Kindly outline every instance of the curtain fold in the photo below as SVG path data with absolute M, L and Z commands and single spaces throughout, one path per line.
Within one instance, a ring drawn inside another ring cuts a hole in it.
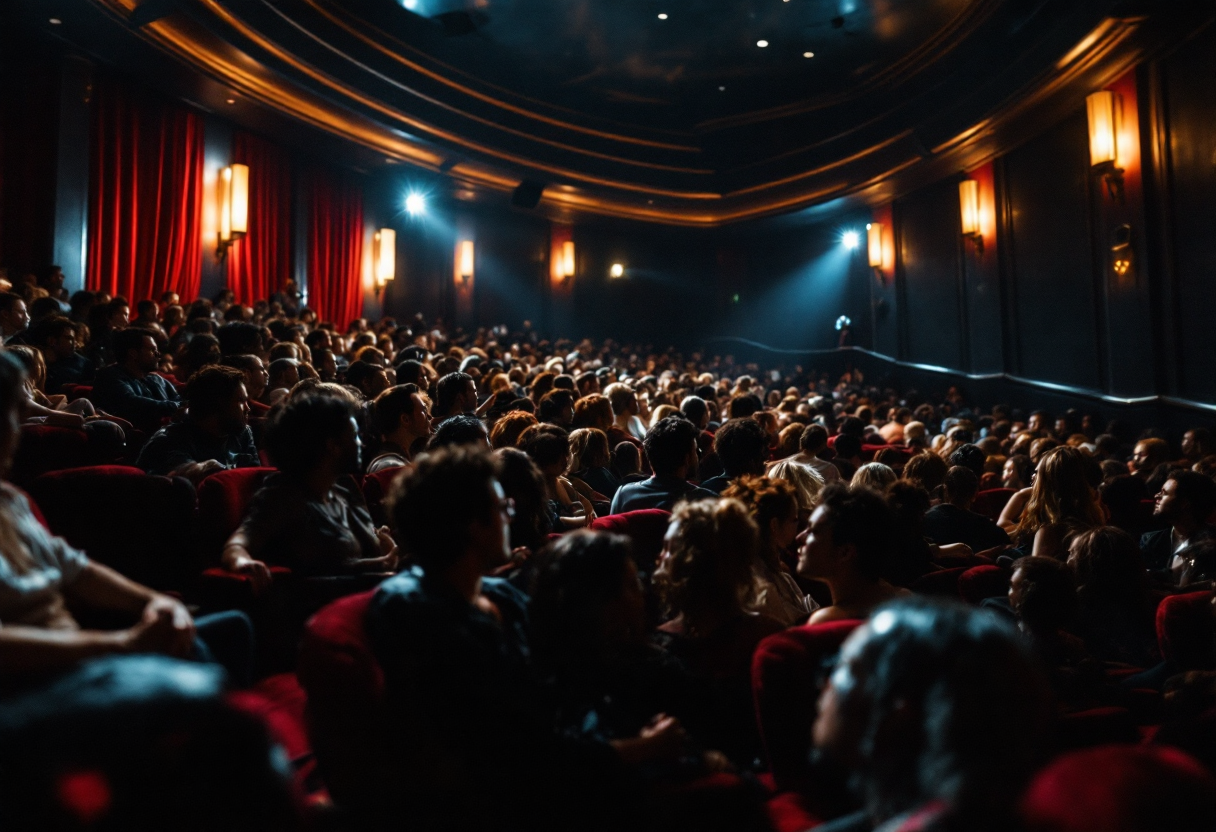
M 317 312 L 320 320 L 332 322 L 339 331 L 345 331 L 351 321 L 361 317 L 362 307 L 363 202 L 361 185 L 351 177 L 322 168 L 311 168 L 303 179 L 308 215 L 307 293 L 309 306 Z
M 93 87 L 92 129 L 86 285 L 91 290 L 126 296 L 133 303 L 174 290 L 187 302 L 198 296 L 202 264 L 201 231 L 204 140 L 204 120 L 199 114 L 130 89 L 112 79 L 98 78 Z
M 246 236 L 233 244 L 227 256 L 227 284 L 239 302 L 250 306 L 280 290 L 292 275 L 291 223 L 292 219 L 292 170 L 289 155 L 277 145 L 247 133 L 236 132 L 233 142 L 233 162 L 249 165 L 249 227 Z

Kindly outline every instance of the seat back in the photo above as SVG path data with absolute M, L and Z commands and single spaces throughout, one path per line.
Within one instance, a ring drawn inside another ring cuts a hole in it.
M 639 570 L 648 574 L 653 572 L 663 545 L 663 541 L 671 515 L 668 511 L 657 509 L 642 509 L 598 518 L 591 523 L 591 530 L 615 533 L 628 537 L 631 541 L 634 560 Z
M 90 453 L 87 436 L 83 430 L 37 425 L 22 425 L 19 444 L 14 457 L 9 477 L 13 483 L 24 487 L 44 473 L 90 465 L 94 460 Z
M 387 509 L 387 498 L 394 480 L 406 470 L 402 467 L 394 467 L 371 474 L 366 475 L 362 482 L 362 492 L 373 521 L 377 526 L 384 525 L 392 525 L 388 522 Z
M 182 589 L 199 570 L 195 489 L 187 479 L 148 475 L 135 467 L 108 465 L 76 468 L 42 474 L 29 484 L 27 491 L 41 509 L 51 530 L 95 559 L 134 580 L 159 589 Z
M 976 496 L 972 506 L 972 510 L 987 517 L 994 522 L 998 520 L 1001 513 L 1015 492 L 1015 489 L 1001 487 L 980 491 Z
M 802 787 L 808 775 L 807 758 L 810 746 L 810 733 L 815 717 L 822 671 L 825 661 L 835 654 L 848 636 L 862 621 L 844 620 L 792 628 L 769 636 L 762 640 L 753 655 L 751 671 L 753 695 L 758 728 L 775 784 L 779 792 Z
M 225 542 L 238 527 L 248 512 L 252 499 L 264 481 L 276 469 L 265 467 L 255 467 L 226 470 L 212 475 L 203 480 L 198 490 L 198 504 L 200 528 L 204 556 L 210 561 L 218 557 Z
M 978 605 L 986 598 L 1003 596 L 1008 593 L 1011 575 L 1010 570 L 993 565 L 981 565 L 966 570 L 958 577 L 958 590 L 961 597 L 970 603 Z
M 968 571 L 968 567 L 956 567 L 928 573 L 916 579 L 909 588 L 914 592 L 925 595 L 955 598 L 960 598 L 959 583 L 962 574 Z
M 1211 605 L 1213 593 L 1206 591 L 1167 596 L 1159 605 L 1156 612 L 1156 627 L 1159 647 L 1163 658 L 1178 672 L 1213 669 L 1213 633 Z

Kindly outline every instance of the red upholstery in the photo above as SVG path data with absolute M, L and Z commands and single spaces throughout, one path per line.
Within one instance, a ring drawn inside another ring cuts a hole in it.
M 1027 832 L 1165 832 L 1186 832 L 1216 829 L 1216 780 L 1197 760 L 1176 749 L 1158 747 L 1108 746 L 1069 753 L 1055 760 L 1035 777 L 1022 799 L 1021 812 Z
M 967 571 L 968 567 L 957 567 L 928 573 L 916 579 L 910 587 L 913 592 L 926 595 L 956 598 L 960 597 L 959 582 L 962 574 Z
M 1193 670 L 1213 670 L 1213 647 L 1212 592 L 1203 591 L 1171 596 L 1164 599 L 1157 608 L 1156 625 L 1159 646 L 1162 656 L 1174 666 L 1178 672 Z
M 268 677 L 260 682 L 253 689 L 232 692 L 227 697 L 230 704 L 261 719 L 266 725 L 271 735 L 282 748 L 295 766 L 297 779 L 303 786 L 309 772 L 316 766 L 311 759 L 312 752 L 305 721 L 305 713 L 307 698 L 295 675 L 288 672 Z
M 387 469 L 364 476 L 362 484 L 362 492 L 374 522 L 378 525 L 389 525 L 387 514 L 387 500 L 393 481 L 406 469 L 399 467 Z
M 784 792 L 769 799 L 766 803 L 766 812 L 773 832 L 804 832 L 823 823 L 824 819 L 812 812 L 806 805 L 805 799 L 798 792 Z
M 592 522 L 591 529 L 595 531 L 610 532 L 626 536 L 631 540 L 634 559 L 639 569 L 644 572 L 652 572 L 663 546 L 663 541 L 671 514 L 661 509 L 643 509 L 619 514 L 600 517 Z
M 993 565 L 983 565 L 968 569 L 961 574 L 958 579 L 958 590 L 960 595 L 964 600 L 977 605 L 985 598 L 1003 596 L 1008 593 L 1011 575 L 1009 570 Z
M 363 622 L 375 591 L 369 591 L 339 599 L 323 608 L 307 622 L 300 647 L 297 675 L 308 696 L 307 719 L 321 775 L 337 802 L 362 805 L 364 791 L 394 787 L 390 782 L 384 782 L 389 768 L 381 763 L 386 752 L 383 745 L 380 714 L 383 708 L 384 683 L 383 674 L 368 645 Z
M 138 468 L 108 465 L 70 469 L 43 474 L 30 483 L 27 490 L 41 508 L 51 529 L 94 559 L 112 567 L 132 579 L 160 589 L 179 589 L 198 572 L 195 491 L 188 479 L 148 475 Z
M 256 467 L 221 471 L 206 478 L 198 488 L 199 519 L 205 554 L 209 557 L 218 555 L 228 537 L 236 530 L 247 513 L 253 497 L 267 476 L 276 470 L 272 468 Z
M 824 661 L 838 650 L 846 638 L 861 622 L 855 619 L 792 628 L 769 636 L 760 642 L 753 656 L 751 673 L 758 728 L 777 791 L 783 791 L 800 788 L 807 774 L 806 762 L 810 741 L 810 732 L 815 716 L 820 672 Z
M 1005 488 L 995 488 L 981 491 L 977 494 L 972 506 L 972 510 L 987 517 L 995 522 L 1012 496 L 1016 493 L 1015 489 Z
M 94 461 L 89 451 L 87 434 L 81 430 L 40 425 L 22 425 L 20 441 L 13 460 L 10 476 L 12 482 L 25 486 L 43 473 L 88 465 Z
M 91 385 L 70 384 L 63 384 L 60 391 L 67 397 L 68 401 L 73 401 L 81 398 L 90 399 L 93 388 Z

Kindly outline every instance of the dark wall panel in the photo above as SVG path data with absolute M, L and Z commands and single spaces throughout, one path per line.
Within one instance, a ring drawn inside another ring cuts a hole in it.
M 1082 109 L 1061 124 L 1008 155 L 1005 166 L 1012 239 L 1008 240 L 1018 329 L 1016 370 L 1025 377 L 1095 389 L 1102 386 L 1098 340 L 1093 255 L 1088 215 L 1088 131 L 1085 113 Z
M 955 369 L 967 370 L 966 319 L 960 299 L 959 260 L 960 255 L 958 186 L 956 180 L 950 179 L 926 188 L 895 204 L 895 217 L 900 226 L 898 279 L 902 282 L 900 289 L 902 312 L 905 317 L 905 360 Z

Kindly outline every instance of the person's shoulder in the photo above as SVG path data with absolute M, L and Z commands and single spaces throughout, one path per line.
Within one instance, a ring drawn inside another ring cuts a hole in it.
M 1172 529 L 1168 528 L 1147 532 L 1141 535 L 1139 542 L 1141 548 L 1147 548 L 1161 543 L 1161 541 L 1167 539 L 1171 533 Z

